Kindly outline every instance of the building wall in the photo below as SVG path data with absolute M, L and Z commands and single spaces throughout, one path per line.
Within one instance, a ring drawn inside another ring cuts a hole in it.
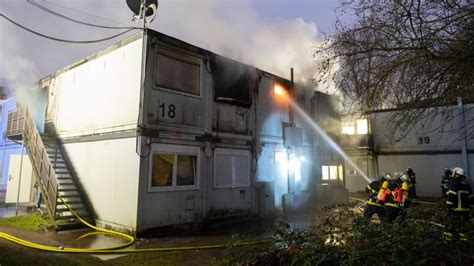
M 2 137 L 0 140 L 0 165 L 1 167 L 0 190 L 6 190 L 7 188 L 9 168 L 11 155 L 17 154 L 21 154 L 21 144 L 17 143 L 5 138 L 5 134 L 7 127 L 7 122 L 8 112 L 16 108 L 16 98 L 12 97 L 3 101 L 1 107 L 1 124 L 0 133 Z M 25 148 L 25 154 L 27 157 L 27 152 Z
M 135 230 L 137 217 L 139 158 L 135 152 L 135 137 L 130 138 L 110 139 L 84 142 L 66 143 L 64 147 L 75 172 L 79 178 L 80 183 L 84 189 L 93 209 L 98 221 L 104 223 Z
M 142 43 L 140 36 L 135 35 L 114 46 L 82 60 L 45 78 L 41 82 L 42 86 L 48 90 L 48 105 L 46 111 L 46 126 L 52 125 L 56 134 L 63 145 L 70 163 L 87 198 L 90 203 L 99 224 L 106 224 L 134 231 L 137 223 L 138 187 L 140 157 L 136 153 L 136 128 L 139 111 L 139 100 L 141 79 Z
M 48 87 L 49 95 L 46 122 L 54 123 L 57 134 L 62 138 L 89 135 L 128 130 L 136 128 L 139 108 L 141 57 L 142 42 L 138 39 L 102 55 L 79 62 L 77 66 L 64 70 L 46 81 L 43 86 Z
M 436 114 L 433 109 L 427 109 L 431 114 L 428 118 L 418 122 L 407 133 L 406 137 L 400 140 L 394 139 L 388 131 L 390 120 L 390 116 L 396 114 L 397 111 L 376 112 L 371 115 L 370 120 L 373 143 L 368 144 L 372 150 L 368 153 L 360 150 L 352 154 L 351 158 L 355 161 L 361 163 L 364 168 L 368 157 L 370 166 L 376 170 L 376 174 L 369 173 L 371 178 L 388 172 L 392 173 L 405 171 L 409 167 L 415 171 L 417 178 L 417 194 L 423 196 L 441 196 L 440 181 L 445 168 L 463 167 L 463 159 L 461 151 L 463 134 L 463 130 L 459 106 L 447 106 L 439 108 Z M 471 176 L 474 170 L 474 141 L 472 136 L 467 135 L 467 147 L 469 165 Z M 466 128 L 471 128 L 474 124 L 474 104 L 466 104 L 464 107 Z M 363 190 L 366 183 L 355 179 L 348 179 L 347 188 L 352 192 Z M 356 144 L 349 142 L 358 136 L 346 136 L 347 140 L 344 146 L 346 150 L 357 149 Z

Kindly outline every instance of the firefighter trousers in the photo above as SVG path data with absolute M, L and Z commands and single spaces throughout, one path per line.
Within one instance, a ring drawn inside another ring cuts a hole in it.
M 388 206 L 386 204 L 385 209 L 385 214 L 384 221 L 391 223 L 397 218 L 401 211 L 401 209 L 400 207 Z
M 383 206 L 374 205 L 370 204 L 366 204 L 363 215 L 363 217 L 367 219 L 371 219 L 374 214 L 377 214 L 380 220 L 382 220 L 383 219 L 385 214 L 385 210 Z

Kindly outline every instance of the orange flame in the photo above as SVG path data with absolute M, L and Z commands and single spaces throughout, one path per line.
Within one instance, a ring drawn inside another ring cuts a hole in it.
M 274 87 L 274 93 L 279 96 L 283 96 L 283 97 L 287 95 L 287 93 L 285 89 L 285 88 L 278 84 L 275 84 Z

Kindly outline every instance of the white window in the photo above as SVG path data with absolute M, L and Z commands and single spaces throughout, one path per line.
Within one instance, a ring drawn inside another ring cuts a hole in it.
M 326 181 L 333 180 L 341 179 L 342 177 L 341 178 L 342 172 L 341 174 L 342 166 L 332 165 L 323 165 L 322 168 L 322 180 Z
M 274 154 L 274 163 L 277 164 L 286 164 L 287 162 L 287 153 L 284 151 L 275 151 Z
M 214 153 L 214 188 L 223 188 L 246 187 L 250 186 L 250 152 L 246 150 L 220 149 L 216 149 Z
M 357 127 L 357 134 L 361 135 L 364 134 L 368 134 L 368 124 L 367 119 L 359 119 L 356 121 Z
M 348 126 L 343 126 L 342 129 L 342 134 L 353 135 L 355 134 L 355 131 L 354 126 L 350 125 Z
M 154 145 L 152 148 L 152 152 L 150 155 L 150 162 L 149 173 L 150 171 L 149 188 L 149 192 L 160 191 L 189 190 L 198 189 L 199 175 L 200 149 L 196 147 L 188 147 L 169 145 Z

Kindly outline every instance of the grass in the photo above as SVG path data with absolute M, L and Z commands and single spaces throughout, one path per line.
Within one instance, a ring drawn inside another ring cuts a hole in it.
M 23 215 L 5 218 L 0 218 L 0 224 L 13 227 L 24 230 L 28 230 L 35 231 L 52 227 L 48 219 L 38 212 L 34 212 L 27 215 Z

